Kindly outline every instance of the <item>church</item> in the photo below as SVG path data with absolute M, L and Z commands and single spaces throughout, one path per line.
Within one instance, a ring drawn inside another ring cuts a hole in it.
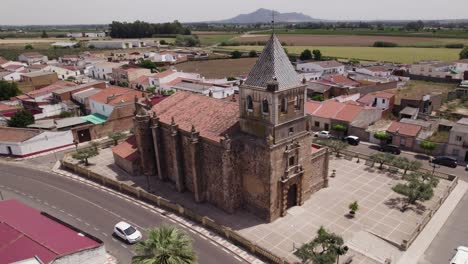
M 244 83 L 240 86 L 238 100 L 226 101 L 191 93 L 179 91 L 151 108 L 137 102 L 134 130 L 139 157 L 141 174 L 171 182 L 179 192 L 191 192 L 196 202 L 209 203 L 229 213 L 233 213 L 238 209 L 243 208 L 269 222 L 286 215 L 289 208 L 303 204 L 314 193 L 328 185 L 328 150 L 312 148 L 312 137 L 307 116 L 305 112 L 306 89 L 299 76 L 295 71 L 277 37 L 273 33 Z

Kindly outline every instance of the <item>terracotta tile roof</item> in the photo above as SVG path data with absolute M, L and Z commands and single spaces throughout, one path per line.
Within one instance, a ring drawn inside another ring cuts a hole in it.
M 100 103 L 111 105 L 117 105 L 123 103 L 133 102 L 135 97 L 139 98 L 143 98 L 143 92 L 141 91 L 115 86 L 111 86 L 89 97 L 89 100 L 93 100 Z
M 16 97 L 14 98 L 22 100 L 30 98 L 34 98 L 51 93 L 54 91 L 68 87 L 76 86 L 76 84 L 71 82 L 63 81 L 57 81 L 57 82 L 42 88 L 38 90 L 35 90 L 27 93 Z
M 148 85 L 150 84 L 149 81 L 149 76 L 141 76 L 137 78 L 132 81 L 131 83 L 134 84 Z
M 333 119 L 334 119 L 347 122 L 352 122 L 359 114 L 363 109 L 363 107 L 357 105 L 349 104 L 345 104 L 345 106 L 337 113 Z
M 387 132 L 393 133 L 397 133 L 398 131 L 398 134 L 409 136 L 413 136 L 413 137 L 417 136 L 420 131 L 422 128 L 421 126 L 413 124 L 402 123 L 400 122 L 394 121 L 387 130 Z
M 310 114 L 314 113 L 317 109 L 321 107 L 322 103 L 317 101 L 306 101 L 305 104 L 305 109 L 306 113 Z
M 315 111 L 311 113 L 307 111 L 308 114 L 310 114 L 314 116 L 325 118 L 334 118 L 345 106 L 345 104 L 338 102 L 330 100 L 327 101 L 323 102 L 322 102 L 320 107 L 316 108 L 316 110 Z M 306 109 L 307 110 L 307 106 Z
M 381 98 L 390 99 L 396 96 L 395 95 L 394 93 L 393 93 L 381 91 L 382 92 L 379 92 L 375 93 L 375 97 Z
M 32 64 L 34 65 L 30 65 L 26 68 L 31 69 L 36 69 L 40 70 L 45 68 L 49 66 L 48 65 L 40 64 Z
M 14 71 L 25 66 L 22 65 L 13 64 L 9 65 L 3 68 L 8 70 L 10 71 Z
M 322 67 L 323 68 L 331 68 L 343 66 L 343 64 L 337 61 L 333 60 L 331 61 L 323 61 L 311 62 Z
M 21 109 L 21 107 L 16 105 L 10 105 L 2 103 L 0 103 L 0 112 L 14 111 L 17 110 Z
M 216 141 L 218 141 L 227 133 L 229 129 L 235 126 L 239 120 L 239 107 L 237 102 L 230 102 L 187 92 L 179 91 L 174 94 L 153 107 L 152 109 L 157 115 L 162 123 L 170 124 L 173 117 L 180 129 L 190 132 L 193 124 L 196 130 L 200 132 L 200 136 Z
M 0 127 L 0 142 L 23 142 L 29 139 L 42 133 L 41 131 L 34 129 L 15 128 L 7 127 Z
M 8 62 L 10 61 L 5 59 L 6 58 L 0 57 L 0 65 L 4 64 Z
M 326 76 L 322 78 L 325 80 L 327 80 L 333 83 L 342 85 L 353 86 L 359 86 L 360 84 L 360 83 L 346 77 L 347 76 L 341 75 L 334 75 L 330 76 Z
M 382 66 L 371 66 L 366 68 L 364 69 L 366 69 L 373 72 L 386 72 L 391 71 L 386 68 Z
M 41 58 L 45 56 L 37 52 L 27 52 L 22 54 L 20 54 L 26 57 L 33 58 Z
M 371 94 L 366 94 L 366 95 L 358 99 L 357 101 L 364 104 L 372 104 L 374 101 L 375 96 Z
M 139 154 L 137 146 L 136 137 L 132 136 L 123 142 L 112 148 L 112 152 L 122 158 L 131 161 L 133 161 L 139 158 Z
M 153 77 L 156 78 L 163 78 L 171 75 L 172 74 L 176 73 L 176 71 L 172 70 L 168 70 L 158 73 L 154 74 Z

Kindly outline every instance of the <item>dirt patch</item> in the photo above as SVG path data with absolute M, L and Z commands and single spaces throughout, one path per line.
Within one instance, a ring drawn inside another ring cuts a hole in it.
M 435 92 L 444 94 L 444 98 L 447 93 L 455 88 L 457 84 L 448 84 L 438 83 L 419 81 L 410 81 L 407 85 L 401 88 L 393 89 L 387 91 L 396 93 L 395 103 L 400 104 L 402 98 L 411 99 L 416 99 L 420 97 L 425 94 L 429 94 Z
M 240 76 L 247 76 L 257 59 L 258 58 L 243 58 L 241 59 L 222 59 L 218 60 L 198 61 L 193 61 L 180 64 L 176 65 L 176 69 L 181 71 L 188 72 L 193 72 L 198 73 L 204 77 L 209 78 L 220 78 Z
M 314 35 L 300 34 L 296 35 L 292 34 L 287 34 L 283 35 L 277 35 L 281 42 L 285 42 L 289 45 L 302 46 L 358 46 L 372 46 L 377 41 L 393 42 L 403 46 L 411 45 L 420 46 L 443 45 L 447 43 L 467 43 L 467 40 L 461 39 L 441 39 L 418 37 L 407 37 L 385 36 L 373 36 L 351 35 Z M 268 41 L 269 35 L 243 35 L 235 39 L 237 40 L 235 41 L 244 42 Z

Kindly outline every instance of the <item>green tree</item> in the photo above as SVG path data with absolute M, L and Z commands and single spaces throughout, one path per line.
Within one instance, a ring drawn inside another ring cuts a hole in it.
M 167 41 L 163 39 L 159 41 L 160 45 L 168 45 Z
M 322 54 L 320 50 L 317 49 L 312 51 L 314 60 L 319 61 L 323 60 L 322 59 Z
M 424 201 L 428 200 L 432 198 L 434 194 L 434 188 L 438 186 L 439 181 L 436 177 L 429 173 L 414 172 L 409 175 L 406 183 L 402 183 L 398 184 L 392 188 L 393 191 L 406 197 L 406 202 L 401 210 L 404 211 L 410 206 L 408 205 L 414 204 L 418 201 Z
M 422 165 L 422 163 L 418 161 L 414 160 L 409 160 L 408 158 L 404 157 L 394 157 L 396 158 L 392 161 L 392 165 L 400 169 L 404 170 L 403 176 L 404 175 L 406 175 L 407 171 L 416 171 L 420 169 Z
M 378 154 L 373 154 L 369 156 L 370 160 L 379 164 L 379 169 L 383 169 L 383 165 L 386 164 L 390 165 L 394 163 L 393 162 L 396 156 L 392 154 L 388 153 L 376 153 Z
M 91 141 L 89 142 L 90 148 L 91 148 L 96 151 L 97 154 L 99 154 L 99 149 L 100 143 L 99 143 L 96 141 Z
M 348 248 L 345 246 L 343 246 L 344 242 L 342 237 L 333 233 L 328 232 L 324 227 L 319 227 L 321 228 L 317 231 L 317 235 L 312 241 L 301 246 L 294 254 L 301 259 L 303 263 L 324 264 L 334 264 L 339 256 L 346 254 Z
M 251 50 L 249 53 L 249 57 L 251 57 L 252 58 L 257 56 L 257 52 L 255 50 Z
M 156 90 L 156 87 L 154 86 L 150 86 L 146 88 L 146 92 L 147 91 L 151 93 L 154 94 Z
M 72 158 L 73 158 L 80 161 L 85 163 L 85 167 L 89 165 L 89 163 L 88 159 L 92 157 L 96 156 L 99 154 L 97 150 L 93 147 L 89 147 L 91 148 L 81 149 L 76 152 L 72 154 Z
M 390 139 L 391 135 L 384 131 L 380 131 L 382 132 L 377 132 L 374 134 L 374 138 L 380 140 L 380 144 L 382 145 L 384 144 Z
M 35 48 L 30 44 L 26 44 L 24 48 L 26 50 L 31 50 Z
M 459 55 L 460 59 L 468 59 L 468 47 L 465 47 L 460 53 Z
M 34 115 L 29 112 L 24 110 L 20 110 L 14 114 L 8 122 L 8 126 L 11 127 L 25 128 L 26 127 L 34 123 Z
M 4 80 L 0 80 L 0 101 L 5 100 L 10 100 L 11 97 L 14 97 L 20 94 L 21 94 L 21 92 L 18 88 L 18 86 L 16 82 L 9 82 Z
M 64 111 L 60 113 L 59 117 L 61 118 L 65 118 L 72 117 L 73 115 L 72 113 L 67 111 Z
M 336 156 L 338 157 L 340 156 L 340 152 L 344 150 L 348 147 L 349 147 L 349 144 L 340 140 L 332 139 L 317 139 L 315 142 L 320 145 L 325 146 L 329 148 L 334 152 L 336 152 Z
M 316 101 L 324 101 L 324 96 L 320 94 L 317 94 L 313 96 L 312 95 L 311 100 Z
M 45 30 L 43 30 L 41 36 L 41 38 L 48 38 L 48 35 Z
M 305 49 L 300 55 L 300 60 L 304 61 L 309 60 L 311 60 L 313 57 L 312 53 L 309 49 Z
M 148 230 L 148 239 L 140 242 L 136 245 L 136 249 L 137 255 L 132 258 L 132 264 L 193 264 L 197 262 L 197 257 L 192 245 L 192 241 L 189 235 L 174 227 L 170 226 L 164 226 Z
M 236 50 L 234 51 L 232 51 L 231 54 L 231 58 L 236 59 L 241 58 L 242 54 L 240 51 Z
M 114 133 L 109 133 L 108 137 L 113 140 L 114 146 L 116 146 L 117 145 L 119 140 L 126 138 L 126 135 L 124 133 L 120 132 L 112 132 Z
M 433 142 L 426 140 L 425 140 L 420 143 L 420 146 L 424 151 L 426 155 L 430 156 L 431 153 L 435 150 L 436 146 L 437 145 Z
M 352 202 L 354 203 L 349 204 L 348 208 L 350 209 L 350 213 L 353 217 L 359 208 L 359 205 L 357 201 Z
M 337 132 L 341 135 L 343 135 L 348 129 L 348 127 L 346 125 L 342 124 L 333 124 L 331 127 L 331 129 Z
M 156 63 L 149 60 L 142 60 L 138 65 L 143 68 L 150 69 L 156 69 L 157 66 Z

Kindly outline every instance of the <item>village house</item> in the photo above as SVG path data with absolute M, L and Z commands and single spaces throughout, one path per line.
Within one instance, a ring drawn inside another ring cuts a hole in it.
M 388 116 L 392 113 L 395 102 L 395 95 L 396 94 L 388 92 L 382 91 L 381 92 L 371 93 L 364 96 L 357 100 L 357 102 L 358 102 L 364 106 L 366 106 L 375 107 L 383 110 L 383 114 L 384 116 Z
M 33 71 L 35 72 L 23 73 L 21 74 L 20 83 L 23 87 L 31 87 L 34 89 L 39 89 L 46 86 L 53 84 L 59 80 L 58 77 L 57 73 L 51 72 Z
M 154 56 L 150 57 L 150 59 L 158 64 L 164 65 L 168 65 L 180 63 L 188 60 L 187 55 L 183 54 L 181 54 L 171 51 L 164 51 L 156 53 L 155 52 Z
M 48 61 L 48 57 L 37 52 L 29 52 L 25 53 L 19 54 L 18 61 L 26 63 L 30 65 L 33 64 L 47 63 Z
M 434 92 L 429 94 L 422 95 L 418 95 L 402 98 L 401 97 L 400 104 L 398 109 L 401 109 L 399 113 L 401 118 L 408 118 L 417 119 L 419 115 L 423 117 L 431 115 L 433 111 L 437 111 L 442 107 L 443 94 Z
M 468 118 L 462 118 L 455 124 L 453 126 L 450 131 L 449 137 L 449 141 L 446 150 L 447 154 L 453 156 L 457 158 L 459 162 L 468 163 Z
M 413 75 L 430 77 L 446 79 L 462 79 L 462 74 L 458 71 L 456 67 L 457 67 L 456 63 L 451 62 L 429 61 L 422 61 L 411 65 L 409 72 Z
M 174 70 L 166 70 L 166 71 L 158 73 L 155 74 L 149 77 L 149 84 L 158 88 L 170 88 L 170 83 L 174 81 L 179 78 L 182 79 L 200 80 L 202 79 L 200 75 L 201 74 L 191 73 L 187 73 Z
M 113 69 L 118 68 L 123 65 L 123 63 L 105 62 L 99 62 L 97 63 L 92 65 L 88 70 L 88 75 L 93 78 L 95 79 L 106 80 L 110 80 L 112 79 L 112 75 Z
M 145 95 L 143 92 L 121 87 L 115 86 L 111 86 L 89 97 L 89 102 L 91 110 L 91 114 L 99 114 L 106 117 L 110 116 L 116 106 L 127 105 L 134 105 L 135 98 L 141 98 Z
M 151 108 L 138 103 L 134 120 L 135 134 L 140 162 L 141 174 L 170 181 L 178 192 L 189 191 L 197 202 L 207 202 L 231 214 L 241 207 L 269 222 L 286 215 L 289 208 L 301 205 L 316 192 L 328 184 L 328 149 L 312 149 L 312 137 L 307 125 L 307 117 L 304 111 L 305 88 L 295 71 L 276 36 L 272 35 L 265 48 L 244 84 L 239 87 L 239 102 L 218 99 L 197 94 L 179 91 Z
M 144 47 L 146 46 L 146 42 L 142 40 L 95 40 L 97 41 L 92 40 L 87 42 L 87 46 L 90 47 L 92 46 L 97 49 L 120 49 L 139 48 Z
M 392 144 L 398 146 L 399 146 L 403 149 L 412 150 L 417 146 L 417 139 L 422 129 L 422 127 L 418 125 L 414 124 L 404 123 L 393 121 L 389 127 L 387 128 L 386 132 L 391 135 L 392 139 Z
M 6 127 L 0 127 L 0 155 L 5 155 L 19 157 L 26 157 L 37 154 L 72 145 L 73 143 L 73 136 L 70 131 L 60 132 L 43 131 L 35 129 L 16 128 Z
M 215 84 L 207 82 L 196 80 L 185 79 L 179 78 L 170 83 L 166 84 L 164 90 L 187 91 L 187 92 L 198 93 L 206 96 L 210 96 L 214 98 L 220 99 L 228 97 L 234 94 L 238 87 L 225 84 Z
M 81 59 L 79 55 L 65 55 L 59 58 L 59 62 L 64 64 L 67 65 L 76 65 L 80 59 Z
M 374 77 L 390 77 L 392 74 L 392 70 L 387 68 L 383 66 L 369 66 L 371 67 L 359 68 L 355 69 L 355 72 L 367 75 Z
M 131 175 L 140 175 L 140 159 L 138 151 L 138 148 L 135 136 L 131 136 L 123 142 L 116 146 L 112 148 L 113 157 L 116 164 L 122 169 Z
M 75 66 L 71 65 L 49 65 L 49 67 L 48 71 L 57 73 L 59 79 L 61 80 L 65 80 L 71 78 L 77 79 L 80 75 L 81 77 L 81 72 L 79 68 Z
M 89 97 L 100 92 L 101 90 L 102 89 L 94 88 L 88 88 L 88 89 L 72 94 L 73 101 L 77 103 L 80 107 L 81 111 L 84 115 L 88 115 L 91 114 L 91 108 L 89 102 Z
M 150 69 L 142 68 L 139 67 L 134 65 L 130 65 L 126 64 L 119 67 L 115 68 L 112 69 L 112 80 L 116 83 L 126 83 L 130 88 L 130 84 L 136 80 L 138 78 L 144 76 L 151 75 L 151 71 Z
M 314 78 L 308 78 L 308 80 L 318 80 L 323 76 L 331 74 L 335 75 L 338 74 L 344 74 L 345 72 L 345 66 L 342 64 L 336 61 L 332 60 L 333 61 L 320 61 L 312 62 L 298 63 L 296 66 L 296 70 L 302 73 L 317 73 L 317 76 L 314 76 Z
M 13 103 L 9 102 L 10 103 L 4 103 L 0 102 L 0 116 L 3 117 L 12 117 L 17 111 L 22 109 L 22 107 L 18 104 Z

